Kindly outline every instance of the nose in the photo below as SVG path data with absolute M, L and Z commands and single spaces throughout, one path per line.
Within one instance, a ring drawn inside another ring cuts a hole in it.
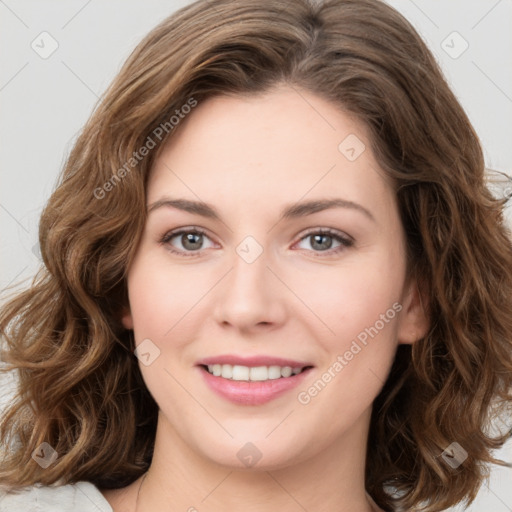
M 230 327 L 245 332 L 274 329 L 283 324 L 286 316 L 286 287 L 281 280 L 277 277 L 265 250 L 253 261 L 242 253 L 235 252 L 232 261 L 232 268 L 216 289 L 214 317 L 218 324 L 225 328 Z

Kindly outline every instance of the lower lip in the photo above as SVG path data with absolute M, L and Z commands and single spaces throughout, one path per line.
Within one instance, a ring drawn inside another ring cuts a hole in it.
M 284 378 L 274 379 L 263 381 L 237 381 L 224 378 L 210 374 L 205 368 L 198 366 L 206 383 L 215 393 L 232 402 L 239 405 L 259 405 L 264 404 L 274 399 L 299 385 L 310 372 L 314 368 L 309 368 L 299 374 Z

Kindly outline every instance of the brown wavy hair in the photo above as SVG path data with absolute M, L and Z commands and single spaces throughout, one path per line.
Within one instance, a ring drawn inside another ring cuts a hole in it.
M 101 488 L 125 487 L 147 470 L 152 457 L 158 409 L 142 379 L 134 349 L 133 331 L 124 329 L 119 319 L 128 302 L 126 275 L 142 234 L 146 217 L 145 190 L 149 171 L 163 144 L 180 128 L 169 129 L 160 143 L 118 180 L 113 178 L 155 132 L 192 98 L 198 103 L 220 94 L 259 94 L 282 82 L 318 95 L 361 120 L 369 128 L 371 148 L 381 166 L 396 186 L 396 196 L 407 237 L 408 271 L 419 280 L 431 320 L 428 334 L 413 345 L 400 345 L 388 379 L 373 405 L 366 465 L 366 489 L 384 510 L 442 510 L 463 500 L 471 504 L 485 476 L 488 463 L 505 464 L 490 453 L 507 441 L 507 432 L 489 433 L 495 408 L 510 407 L 512 400 L 512 242 L 503 219 L 504 201 L 494 197 L 487 187 L 482 149 L 474 129 L 424 42 L 408 21 L 392 8 L 379 0 L 276 1 L 272 0 L 202 0 L 182 8 L 151 31 L 132 53 L 90 117 L 69 156 L 58 183 L 41 215 L 39 237 L 43 265 L 28 289 L 9 298 L 0 313 L 0 331 L 5 339 L 4 362 L 19 375 L 18 391 L 0 422 L 0 437 L 4 452 L 0 472 L 0 483 L 14 489 L 31 484 L 71 483 L 86 479 Z M 32 452 L 45 441 L 59 453 L 59 458 L 45 470 L 31 459 Z M 467 459 L 455 469 L 443 461 L 442 452 L 455 440 L 467 451 Z

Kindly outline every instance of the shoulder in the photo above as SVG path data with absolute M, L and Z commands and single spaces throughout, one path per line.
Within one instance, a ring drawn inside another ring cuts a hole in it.
M 47 486 L 39 485 L 29 486 L 19 490 L 6 491 L 0 489 L 0 512 L 112 512 L 112 509 L 97 487 L 90 482 L 82 481 L 74 484 L 55 486 Z

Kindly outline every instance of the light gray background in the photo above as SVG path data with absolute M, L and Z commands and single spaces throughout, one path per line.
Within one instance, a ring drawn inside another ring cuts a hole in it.
M 0 219 L 2 242 L 0 249 L 0 290 L 23 279 L 26 286 L 39 267 L 37 236 L 39 216 L 55 185 L 58 174 L 77 134 L 91 112 L 97 100 L 139 40 L 158 22 L 188 1 L 80 0 L 0 0 L 0 156 L 1 160 Z M 488 167 L 512 174 L 512 0 L 451 0 L 447 1 L 419 0 L 389 0 L 416 28 L 426 41 L 437 58 L 481 139 Z M 512 469 L 493 468 L 489 486 L 484 485 L 477 500 L 468 510 L 474 512 L 512 512 Z M 31 43 L 42 52 L 51 49 L 52 37 L 58 45 L 56 51 L 45 60 L 32 48 Z M 497 455 L 512 461 L 512 442 Z M 52 36 L 40 36 L 45 30 Z M 508 220 L 512 218 L 508 207 Z

